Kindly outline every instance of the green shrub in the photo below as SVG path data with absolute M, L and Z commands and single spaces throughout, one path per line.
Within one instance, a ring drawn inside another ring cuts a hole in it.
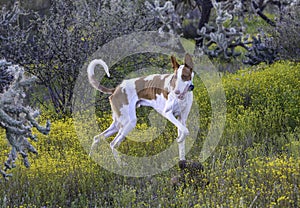
M 300 65 L 289 62 L 278 62 L 270 66 L 261 65 L 247 70 L 240 71 L 234 75 L 228 75 L 224 77 L 224 85 L 226 93 L 227 103 L 227 125 L 225 133 L 225 137 L 232 138 L 236 137 L 242 141 L 248 136 L 261 140 L 270 137 L 282 134 L 289 131 L 293 131 L 300 123 L 299 117 L 300 111 L 298 105 L 300 102 Z

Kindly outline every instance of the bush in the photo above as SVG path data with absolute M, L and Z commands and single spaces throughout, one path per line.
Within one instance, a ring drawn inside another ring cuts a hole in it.
M 300 77 L 299 65 L 291 62 L 278 62 L 269 66 L 260 65 L 249 70 L 243 70 L 234 75 L 230 75 L 224 78 L 224 82 L 227 100 L 227 108 L 228 112 L 227 117 L 227 125 L 226 132 L 231 138 L 234 134 L 239 138 L 244 138 L 249 136 L 261 139 L 263 138 L 270 137 L 294 130 L 300 123 L 299 116 L 300 110 L 297 106 L 300 101 L 300 96 L 299 91 L 300 85 L 299 81 Z

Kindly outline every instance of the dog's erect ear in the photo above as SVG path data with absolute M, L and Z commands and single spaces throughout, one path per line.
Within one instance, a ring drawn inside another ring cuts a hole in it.
M 173 56 L 171 56 L 171 60 L 172 66 L 174 70 L 174 71 L 178 69 L 179 67 L 179 65 L 175 57 Z
M 184 62 L 185 66 L 191 69 L 192 71 L 193 67 L 193 63 L 191 55 L 187 53 L 185 56 L 185 58 Z

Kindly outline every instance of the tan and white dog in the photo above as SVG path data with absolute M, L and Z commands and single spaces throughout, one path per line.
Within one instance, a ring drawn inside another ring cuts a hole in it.
M 110 144 L 112 150 L 115 158 L 118 163 L 121 162 L 116 149 L 128 134 L 136 125 L 137 121 L 136 112 L 136 108 L 142 106 L 149 106 L 153 108 L 159 113 L 175 125 L 178 129 L 178 135 L 177 140 L 179 147 L 179 160 L 185 160 L 185 137 L 190 133 L 186 127 L 186 121 L 192 105 L 193 99 L 193 95 L 192 91 L 194 88 L 192 81 L 194 76 L 192 59 L 190 55 L 186 53 L 183 65 L 179 65 L 174 56 L 171 57 L 171 62 L 174 70 L 174 74 L 155 74 L 143 77 L 125 80 L 118 86 L 116 88 L 110 89 L 103 86 L 95 79 L 94 70 L 97 65 L 101 65 L 104 69 L 108 77 L 110 76 L 107 64 L 101 59 L 92 60 L 87 68 L 88 78 L 92 86 L 101 92 L 112 95 L 109 97 L 112 113 L 113 121 L 109 128 L 100 134 L 94 137 L 94 141 L 92 145 L 90 154 L 90 156 L 94 147 L 99 141 L 100 138 L 105 139 L 117 133 L 116 136 Z

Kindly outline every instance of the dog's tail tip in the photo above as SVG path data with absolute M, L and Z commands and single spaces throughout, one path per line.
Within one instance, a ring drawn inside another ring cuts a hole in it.
M 105 87 L 99 84 L 101 83 L 95 79 L 94 74 L 95 74 L 94 70 L 97 65 L 101 65 L 104 69 L 104 70 L 108 77 L 110 77 L 110 75 L 108 67 L 106 63 L 101 59 L 93 59 L 88 66 L 87 70 L 88 78 L 89 81 L 94 88 L 104 93 L 108 94 L 112 94 L 114 91 L 114 89 L 110 89 Z
M 106 63 L 101 59 L 95 59 L 91 61 L 88 67 L 88 72 L 92 77 L 94 74 L 94 69 L 96 65 L 101 65 L 104 69 L 104 70 L 108 77 L 110 77 L 109 69 Z
M 99 59 L 97 60 L 100 65 L 102 65 L 103 69 L 104 67 L 105 72 L 109 78 L 110 76 L 109 69 L 106 63 L 107 62 L 105 62 L 101 59 Z

